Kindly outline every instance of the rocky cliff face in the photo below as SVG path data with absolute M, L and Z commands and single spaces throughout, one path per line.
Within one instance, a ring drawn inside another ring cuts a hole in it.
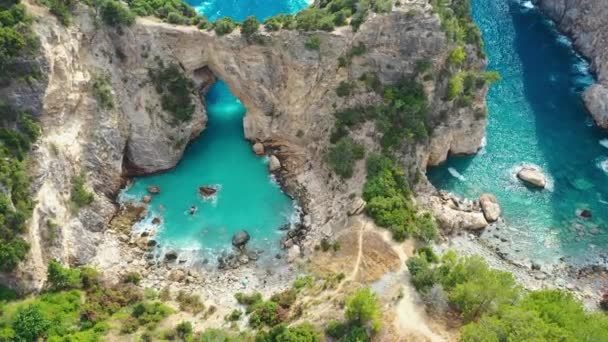
M 573 39 L 576 49 L 591 61 L 592 70 L 597 74 L 598 83 L 590 87 L 584 94 L 585 103 L 599 126 L 608 129 L 608 2 L 604 0 L 537 0 L 538 4 L 542 10 L 556 22 L 559 28 Z
M 405 170 L 425 170 L 427 165 L 440 163 L 451 153 L 475 153 L 480 146 L 485 131 L 485 117 L 478 112 L 485 109 L 485 87 L 475 95 L 473 108 L 462 108 L 445 99 L 448 77 L 446 59 L 455 46 L 447 42 L 439 21 L 425 0 L 397 7 L 391 14 L 371 16 L 356 33 L 347 27 L 331 32 L 302 33 L 294 31 L 264 32 L 264 44 L 253 44 L 236 32 L 223 37 L 191 27 L 175 26 L 141 18 L 131 27 L 118 30 L 102 26 L 86 7 L 79 8 L 70 27 L 61 26 L 45 9 L 32 5 L 27 6 L 36 18 L 34 28 L 41 40 L 42 55 L 48 67 L 48 84 L 42 96 L 41 121 L 45 132 L 33 153 L 34 191 L 37 201 L 28 236 L 32 247 L 30 259 L 20 268 L 19 277 L 32 289 L 42 286 L 47 261 L 53 257 L 73 264 L 96 263 L 109 268 L 124 258 L 114 240 L 116 236 L 106 231 L 107 224 L 117 210 L 113 201 L 126 175 L 154 173 L 171 168 L 179 161 L 188 142 L 200 134 L 207 121 L 200 92 L 191 94 L 197 109 L 192 119 L 176 124 L 162 108 L 148 74 L 160 61 L 177 64 L 202 93 L 215 77 L 224 80 L 247 108 L 244 135 L 251 140 L 262 141 L 276 149 L 290 175 L 287 186 L 308 193 L 311 230 L 330 234 L 332 225 L 344 219 L 350 205 L 349 194 L 360 192 L 364 176 L 363 164 L 359 165 L 355 177 L 346 183 L 331 175 L 323 161 L 334 120 L 332 113 L 341 108 L 381 101 L 375 93 L 358 87 L 352 97 L 338 97 L 335 90 L 341 81 L 356 81 L 365 72 L 375 72 L 382 83 L 392 83 L 413 72 L 419 60 L 431 61 L 433 76 L 424 82 L 430 102 L 430 118 L 434 128 L 431 137 L 424 143 L 404 147 Z M 71 179 L 78 174 L 86 174 L 89 186 L 96 194 L 92 205 L 77 211 L 70 208 Z M 91 82 L 99 74 L 108 75 L 115 107 L 106 110 L 97 102 Z M 339 67 L 338 59 L 359 43 L 366 45 L 366 54 L 353 57 L 350 67 Z M 472 49 L 466 63 L 471 70 L 483 71 L 484 62 Z M 376 134 L 373 125 L 365 125 L 359 138 L 371 149 L 377 148 L 367 138 Z M 312 34 L 321 38 L 320 50 L 306 49 L 305 43 Z M 60 230 L 49 234 L 48 219 L 57 222 Z

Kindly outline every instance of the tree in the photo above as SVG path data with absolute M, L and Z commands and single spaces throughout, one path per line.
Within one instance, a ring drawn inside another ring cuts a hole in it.
M 219 35 L 219 36 L 231 33 L 238 25 L 235 21 L 228 17 L 222 17 L 214 22 L 213 27 L 217 35 Z
M 42 313 L 38 307 L 34 305 L 30 305 L 25 308 L 20 310 L 17 314 L 12 325 L 15 335 L 15 340 L 26 342 L 34 341 L 43 336 L 50 326 L 50 322 L 43 317 Z
M 336 174 L 343 178 L 348 178 L 352 177 L 354 170 L 353 170 L 355 162 L 363 158 L 365 153 L 364 147 L 356 142 L 350 137 L 343 137 L 337 142 L 335 146 L 331 147 L 327 156 L 327 161 Z
M 114 0 L 106 0 L 101 3 L 100 10 L 103 21 L 108 25 L 113 26 L 122 26 L 120 25 L 128 26 L 132 25 L 135 21 L 135 15 L 131 12 L 129 8 L 118 1 Z
M 76 269 L 71 269 L 64 267 L 56 260 L 53 260 L 49 262 L 47 273 L 47 279 L 50 289 L 54 291 L 73 289 L 81 287 L 81 283 L 80 272 Z
M 260 22 L 253 16 L 249 16 L 243 21 L 241 29 L 241 33 L 246 36 L 250 36 L 258 32 L 259 30 Z
M 376 297 L 369 288 L 363 288 L 358 290 L 351 296 L 347 299 L 346 306 L 345 316 L 347 320 L 354 322 L 361 326 L 371 325 L 372 331 L 376 332 L 379 331 L 381 324 L 380 319 L 381 311 Z

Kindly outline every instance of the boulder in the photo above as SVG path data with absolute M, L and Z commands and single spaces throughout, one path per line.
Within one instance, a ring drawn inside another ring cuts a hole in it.
M 159 194 L 161 191 L 160 187 L 159 186 L 151 185 L 152 186 L 148 186 L 147 189 L 148 192 L 153 195 Z
M 199 192 L 202 196 L 207 197 L 214 195 L 217 191 L 217 188 L 216 188 L 212 186 L 200 186 L 198 189 Z
M 592 216 L 592 212 L 590 210 L 586 209 L 583 209 L 579 211 L 579 216 L 583 218 L 591 218 Z
M 264 154 L 264 145 L 259 142 L 256 142 L 253 146 L 253 150 L 256 155 L 260 156 Z
M 146 196 L 143 196 L 142 202 L 146 204 L 150 203 L 152 199 L 152 196 L 148 195 L 144 195 Z
M 242 248 L 249 242 L 250 238 L 250 236 L 247 231 L 243 230 L 234 234 L 232 238 L 232 245 L 237 248 Z
M 541 188 L 545 188 L 546 184 L 546 178 L 544 174 L 538 169 L 534 167 L 525 166 L 517 173 L 517 177 L 521 180 L 530 185 L 536 187 Z
M 171 270 L 168 276 L 168 279 L 175 282 L 183 282 L 186 278 L 186 274 L 183 270 L 179 269 Z
M 488 222 L 493 222 L 497 221 L 501 214 L 501 209 L 494 195 L 485 193 L 480 196 L 480 203 L 484 216 Z
M 166 252 L 164 257 L 165 261 L 175 261 L 178 257 L 178 255 L 176 251 L 170 251 Z
M 348 211 L 348 215 L 352 216 L 361 214 L 365 208 L 366 204 L 366 203 L 362 198 L 358 197 L 356 197 L 352 203 L 350 208 Z
M 158 217 L 154 217 L 151 222 L 152 224 L 157 225 L 161 223 L 161 218 Z
M 287 253 L 287 261 L 291 263 L 292 262 L 299 258 L 301 255 L 301 251 L 299 246 L 297 245 L 292 245 L 294 246 L 290 247 Z
M 275 155 L 271 155 L 269 161 L 268 167 L 270 172 L 273 172 L 278 170 L 281 168 L 281 164 L 279 160 Z

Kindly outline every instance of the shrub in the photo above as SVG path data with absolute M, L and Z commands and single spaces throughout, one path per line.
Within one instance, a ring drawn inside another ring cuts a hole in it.
M 449 63 L 452 65 L 457 66 L 463 64 L 466 59 L 466 54 L 465 50 L 463 46 L 457 46 L 451 53 L 449 57 Z
M 259 30 L 260 22 L 253 16 L 248 16 L 243 22 L 241 29 L 241 33 L 245 35 L 246 36 L 250 36 L 258 32 Z
M 230 314 L 225 317 L 225 320 L 231 322 L 237 321 L 241 318 L 243 313 L 242 311 L 238 309 L 234 309 Z
M 213 23 L 213 27 L 215 31 L 219 36 L 231 33 L 238 25 L 234 20 L 229 17 L 224 17 L 217 20 Z
M 105 109 L 112 109 L 114 105 L 113 101 L 112 90 L 109 80 L 108 76 L 97 75 L 93 77 L 93 89 L 97 100 L 101 107 Z
M 354 88 L 354 86 L 351 82 L 341 81 L 338 86 L 336 90 L 336 94 L 340 97 L 344 97 L 349 96 L 352 92 Z
M 85 179 L 84 174 L 78 175 L 80 176 L 75 176 L 72 180 L 72 185 L 70 201 L 74 204 L 76 208 L 80 208 L 91 204 L 94 200 L 94 195 L 85 188 Z
M 327 155 L 327 161 L 334 172 L 344 179 L 352 177 L 354 170 L 354 165 L 357 160 L 364 159 L 365 151 L 363 146 L 355 142 L 352 138 L 344 137 L 337 142 L 335 146 L 331 147 Z
M 103 20 L 107 25 L 116 27 L 119 26 L 128 26 L 132 25 L 135 21 L 135 15 L 131 12 L 129 8 L 124 5 L 119 1 L 115 0 L 105 0 L 101 2 L 100 9 L 100 13 Z
M 191 322 L 183 321 L 177 325 L 175 329 L 178 337 L 182 339 L 182 340 L 186 340 L 186 338 L 192 335 L 193 330 Z
M 155 86 L 156 90 L 161 97 L 161 104 L 163 109 L 172 114 L 174 121 L 178 122 L 182 122 L 190 120 L 194 111 L 194 106 L 192 102 L 191 96 L 194 86 L 191 80 L 186 77 L 181 71 L 179 66 L 175 64 L 171 64 L 166 67 L 161 63 L 157 70 L 149 70 L 149 75 Z
M 58 261 L 54 260 L 49 262 L 47 272 L 47 280 L 49 284 L 49 288 L 53 291 L 57 291 L 64 290 L 80 288 L 82 284 L 81 280 L 81 276 L 79 270 L 67 268 L 62 266 Z
M 18 311 L 14 320 L 12 326 L 16 340 L 21 341 L 36 341 L 40 338 L 43 337 L 47 330 L 50 328 L 51 324 L 48 320 L 44 318 L 38 306 L 30 305 Z
M 283 308 L 286 309 L 290 308 L 295 302 L 297 298 L 297 291 L 294 289 L 288 289 L 286 290 L 275 294 L 269 299 L 272 301 L 278 304 Z
M 309 36 L 304 44 L 305 48 L 311 50 L 320 50 L 320 48 L 321 40 L 319 36 L 313 35 L 314 36 Z
M 131 284 L 138 285 L 141 281 L 141 275 L 137 272 L 128 272 L 121 277 L 121 282 L 127 284 Z
M 195 294 L 188 294 L 182 290 L 181 292 L 180 290 L 176 299 L 179 304 L 180 310 L 189 312 L 195 314 L 197 314 L 203 311 L 205 307 L 201 300 L 199 295 Z
M 346 307 L 345 316 L 347 320 L 354 322 L 361 326 L 365 326 L 369 324 L 374 332 L 379 331 L 381 323 L 380 318 L 381 313 L 380 306 L 375 295 L 371 291 L 369 288 L 364 288 L 358 290 L 346 300 Z
M 196 25 L 202 29 L 206 28 L 209 23 L 205 17 L 199 15 L 194 8 L 190 6 L 185 2 L 181 0 L 166 0 L 162 1 L 150 0 L 129 0 L 128 3 L 132 12 L 139 16 L 155 16 L 174 24 L 189 24 Z
M 282 319 L 280 312 L 280 308 L 278 304 L 272 301 L 263 301 L 257 303 L 253 305 L 249 320 L 249 325 L 254 328 L 259 328 L 263 326 L 263 325 L 271 327 L 281 323 Z
M 262 296 L 259 292 L 255 292 L 251 294 L 247 295 L 239 292 L 235 294 L 235 298 L 239 304 L 247 306 L 251 306 L 263 301 Z
M 296 279 L 293 283 L 293 285 L 292 285 L 294 289 L 298 290 L 302 289 L 306 287 L 311 287 L 314 285 L 315 281 L 313 277 L 311 276 L 300 276 L 296 278 Z
M 464 83 L 465 75 L 467 75 L 463 72 L 458 72 L 451 77 L 448 84 L 448 98 L 449 100 L 453 100 L 463 93 L 464 89 Z
M 131 316 L 137 319 L 138 323 L 141 325 L 145 325 L 149 328 L 154 328 L 158 322 L 170 315 L 173 311 L 162 303 L 155 302 L 153 303 L 139 303 L 134 306 L 132 311 Z
M 274 327 L 267 332 L 260 332 L 256 337 L 256 341 L 261 342 L 321 342 L 323 340 L 319 332 L 309 323 L 305 323 L 295 326 L 289 327 L 284 324 L 280 324 Z
M 76 5 L 77 1 L 73 0 L 45 0 L 43 3 L 47 6 L 52 14 L 56 16 L 61 23 L 66 26 L 70 25 L 72 19 L 72 15 L 71 10 L 72 12 L 74 6 Z

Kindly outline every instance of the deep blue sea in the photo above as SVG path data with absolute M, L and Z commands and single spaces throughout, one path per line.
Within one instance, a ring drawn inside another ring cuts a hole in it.
M 608 134 L 602 132 L 594 125 L 581 100 L 581 92 L 593 82 L 588 63 L 574 52 L 571 42 L 557 31 L 555 25 L 540 13 L 529 1 L 505 0 L 472 0 L 474 19 L 481 29 L 489 62 L 489 69 L 499 71 L 503 80 L 492 86 L 487 96 L 489 120 L 485 147 L 479 154 L 471 157 L 452 157 L 444 165 L 429 170 L 428 176 L 436 187 L 475 199 L 483 192 L 490 192 L 496 195 L 503 209 L 504 218 L 509 228 L 512 242 L 526 256 L 553 261 L 560 256 L 566 256 L 581 262 L 596 255 L 608 246 L 608 139 Z M 550 179 L 548 188 L 541 191 L 528 189 L 515 178 L 515 169 L 523 163 L 539 165 Z M 577 219 L 576 209 L 590 209 L 593 215 L 591 219 Z

